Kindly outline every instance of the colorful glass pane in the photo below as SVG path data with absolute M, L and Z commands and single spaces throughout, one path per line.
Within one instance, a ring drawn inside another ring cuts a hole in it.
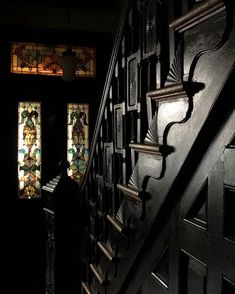
M 89 117 L 89 104 L 73 104 L 69 103 L 67 106 L 67 159 L 69 163 L 68 175 L 73 179 L 79 184 L 81 183 L 86 170 L 87 165 L 89 156 L 88 154 L 89 136 L 89 123 L 88 125 Z
M 50 45 L 33 43 L 13 42 L 11 44 L 11 73 L 24 74 L 44 75 L 57 76 L 62 76 L 63 73 L 61 63 L 60 65 L 61 58 L 68 48 L 67 46 L 59 45 Z M 96 77 L 96 63 L 95 48 L 79 47 L 73 46 L 72 51 L 75 55 L 77 62 L 76 77 Z
M 40 103 L 32 102 L 19 102 L 18 105 L 18 197 L 27 199 L 40 197 L 41 177 L 41 107 Z

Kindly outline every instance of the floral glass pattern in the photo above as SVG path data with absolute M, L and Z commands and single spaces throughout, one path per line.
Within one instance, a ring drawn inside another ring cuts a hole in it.
M 68 175 L 80 185 L 85 174 L 89 156 L 88 150 L 89 146 L 89 123 L 88 125 L 89 117 L 89 104 L 75 104 L 69 103 L 67 106 L 67 151 L 67 158 L 69 165 L 68 171 Z
M 11 42 L 11 73 L 24 74 L 42 75 L 57 76 L 62 76 L 63 72 L 61 64 L 60 65 L 61 58 L 68 48 L 67 46 L 61 45 L 52 45 L 32 43 L 16 42 Z M 96 77 L 96 63 L 95 48 L 83 47 L 79 47 L 73 46 L 71 49 L 77 60 L 76 77 Z
M 26 199 L 36 198 L 40 198 L 41 178 L 41 107 L 40 103 L 34 102 L 19 102 L 18 105 L 18 197 Z

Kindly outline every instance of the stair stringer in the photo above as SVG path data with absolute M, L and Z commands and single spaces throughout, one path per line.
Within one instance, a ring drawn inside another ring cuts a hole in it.
M 218 97 L 233 67 L 233 63 L 235 58 L 235 35 L 233 31 L 224 45 L 213 50 L 207 50 L 198 56 L 196 64 L 193 64 L 194 68 L 193 75 L 193 80 L 203 83 L 207 86 L 193 97 L 193 110 L 187 120 L 182 123 L 173 123 L 167 131 L 167 137 L 165 141 L 167 145 L 174 146 L 175 152 L 168 154 L 165 158 L 166 169 L 163 177 L 159 179 L 159 177 L 147 176 L 145 172 L 141 167 L 138 160 L 137 164 L 138 172 L 138 187 L 141 191 L 142 187 L 149 197 L 145 202 L 145 213 L 148 217 L 141 220 L 136 217 L 136 223 L 138 223 L 138 228 L 133 231 L 129 230 L 129 242 L 132 244 L 124 250 L 118 268 L 117 274 L 111 282 L 112 286 L 107 293 L 125 293 L 120 290 L 128 278 L 128 273 L 134 268 L 136 259 L 138 260 L 138 253 L 143 245 L 153 223 L 167 196 L 170 189 L 194 143 L 208 116 L 211 110 L 215 105 Z M 130 217 L 135 220 L 135 215 L 129 215 L 127 210 L 123 219 L 124 224 Z M 124 202 L 131 206 L 134 201 L 124 198 Z M 215 61 L 220 64 L 219 70 L 215 65 Z M 155 174 L 160 174 L 158 169 Z M 120 208 L 123 209 L 123 202 Z M 134 205 L 140 205 L 135 203 Z
M 150 231 L 139 254 L 142 259 L 136 259 L 135 264 L 129 276 L 129 280 L 120 292 L 124 294 L 135 293 L 141 287 L 143 291 L 140 293 L 165 293 L 166 290 L 170 293 L 178 293 L 179 275 L 178 271 L 179 265 L 175 264 L 175 260 L 179 257 L 179 248 L 184 248 L 195 243 L 195 247 L 204 248 L 197 257 L 203 262 L 208 259 L 208 253 L 212 244 L 209 244 L 206 235 L 209 235 L 208 228 L 203 228 L 201 224 L 199 229 L 192 231 L 196 234 L 189 236 L 189 230 L 187 230 L 187 221 L 185 217 L 195 199 L 197 194 L 201 189 L 208 178 L 219 159 L 227 148 L 234 152 L 234 148 L 227 145 L 231 138 L 234 137 L 235 123 L 235 103 L 231 97 L 224 101 L 228 103 L 223 109 L 227 109 L 226 115 L 223 115 L 216 126 L 221 126 L 216 128 L 207 140 L 202 141 L 204 134 L 211 129 L 212 116 L 203 124 L 203 130 L 199 135 L 181 169 L 180 174 L 174 181 L 166 198 L 164 203 L 155 219 Z M 152 272 L 154 263 L 166 247 L 170 248 L 171 261 L 169 273 L 169 279 L 167 287 L 160 284 L 158 280 L 151 281 L 152 277 Z M 212 112 L 215 115 L 220 109 L 225 97 L 224 92 L 213 107 Z M 148 292 L 151 284 L 155 292 Z M 180 231 L 178 226 L 186 228 Z M 219 220 L 218 219 L 219 226 L 223 226 Z M 199 225 L 193 223 L 195 228 Z M 213 215 L 213 210 L 209 212 Z M 181 237 L 178 237 L 179 233 L 181 233 Z M 225 180 L 221 177 L 221 181 Z M 195 194 L 191 193 L 195 190 Z M 170 199 L 173 195 L 174 199 Z M 231 82 L 229 88 L 231 89 Z M 184 239 L 185 243 L 181 240 Z

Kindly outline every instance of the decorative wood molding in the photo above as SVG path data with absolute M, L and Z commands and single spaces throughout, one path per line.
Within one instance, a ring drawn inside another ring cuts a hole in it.
M 112 187 L 111 186 L 113 182 L 113 143 L 111 142 L 109 143 L 104 143 L 104 148 L 105 164 L 104 169 L 105 167 L 105 182 L 106 186 Z
M 98 216 L 100 217 L 104 217 L 105 215 L 106 214 L 102 211 L 98 209 L 97 211 L 96 211 Z
M 170 85 L 160 89 L 149 92 L 148 95 L 150 97 L 154 100 L 156 101 L 160 101 L 173 100 L 181 98 L 187 98 L 187 95 L 184 89 L 183 83 L 178 83 L 180 84 Z
M 137 189 L 138 191 L 138 162 L 137 162 L 133 171 L 130 177 L 129 181 L 129 185 Z
M 82 282 L 82 289 L 84 289 L 87 294 L 94 294 L 93 290 L 92 289 L 89 285 L 88 283 Z
M 139 190 L 135 188 L 130 186 L 131 185 L 127 185 L 117 184 L 117 188 L 121 191 L 126 195 L 130 197 L 136 201 L 141 202 L 142 202 L 142 201 L 139 196 Z
M 103 285 L 106 283 L 105 275 L 104 275 L 98 267 L 94 264 L 90 264 L 90 267 L 95 276 L 100 284 Z
M 108 213 L 107 218 L 117 231 L 121 233 L 124 233 L 125 229 L 126 229 L 123 223 L 119 220 L 118 219 L 116 216 L 109 214 Z
M 89 234 L 89 237 L 92 242 L 95 242 L 96 241 L 96 237 L 92 234 Z
M 158 136 L 157 127 L 156 129 L 158 119 L 157 110 L 156 110 L 153 116 L 150 113 L 149 116 L 149 128 L 148 130 L 145 138 L 144 141 L 146 144 L 156 144 L 158 141 Z M 150 99 L 152 100 L 151 97 Z M 151 112 L 152 113 L 152 109 Z
M 139 70 L 140 56 L 140 51 L 138 51 L 128 57 L 127 58 L 127 111 L 137 110 L 138 108 L 139 84 L 139 80 L 140 76 Z
M 120 153 L 124 152 L 123 151 L 123 113 L 125 113 L 125 105 L 124 103 L 121 103 L 114 105 L 114 114 L 113 112 L 114 118 L 114 148 L 115 152 Z
M 112 262 L 113 262 L 115 258 L 115 254 L 112 250 L 110 246 L 109 246 L 103 242 L 102 241 L 98 241 L 97 244 L 98 246 L 107 258 Z
M 158 33 L 157 25 L 159 21 L 158 14 L 159 14 L 158 10 L 160 10 L 160 4 L 158 1 L 154 1 L 150 0 L 152 1 L 142 1 L 142 12 L 141 12 L 143 15 L 142 28 L 143 52 L 143 59 L 150 58 L 148 57 L 152 56 L 157 53 L 157 48 L 159 36 L 159 31 Z
M 216 14 L 224 10 L 225 10 L 225 5 L 223 0 L 209 0 L 204 2 L 199 6 L 194 9 L 193 9 L 186 14 L 181 17 L 178 18 L 172 22 L 169 26 L 180 32 L 182 32 L 198 24 Z
M 142 153 L 151 154 L 155 155 L 162 156 L 161 147 L 160 145 L 156 144 L 150 144 L 134 143 L 130 143 L 129 146 L 131 148 L 137 152 Z
M 183 67 L 182 55 L 183 50 L 182 46 L 182 42 L 180 42 L 176 51 L 174 54 L 174 58 L 169 71 L 165 85 L 166 86 L 178 84 L 182 83 L 183 77 L 182 78 L 183 70 L 182 66 Z

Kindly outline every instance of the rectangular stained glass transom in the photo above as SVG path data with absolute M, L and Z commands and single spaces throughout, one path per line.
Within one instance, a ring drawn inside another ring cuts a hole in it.
M 19 102 L 18 105 L 18 197 L 25 199 L 38 198 L 42 195 L 40 193 L 41 183 L 41 104 L 36 102 Z
M 68 175 L 79 184 L 82 182 L 87 166 L 89 155 L 88 156 L 89 140 L 89 104 L 76 104 L 68 103 L 67 106 L 67 160 L 69 164 Z
M 68 47 L 64 45 L 52 45 L 32 43 L 12 42 L 11 45 L 11 73 L 24 74 L 42 75 L 57 76 L 62 76 L 63 72 L 62 67 L 65 61 L 62 57 L 67 55 L 66 54 Z M 72 54 L 75 58 L 73 61 L 76 67 L 75 72 L 76 77 L 96 77 L 96 63 L 95 48 L 85 47 L 78 47 L 74 46 L 69 49 L 72 49 Z

